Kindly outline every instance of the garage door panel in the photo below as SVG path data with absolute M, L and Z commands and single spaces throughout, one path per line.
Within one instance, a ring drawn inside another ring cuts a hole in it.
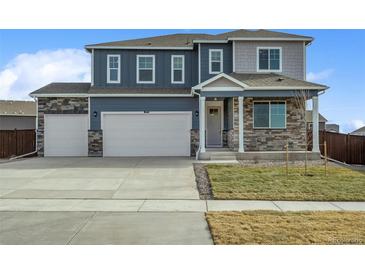
M 44 151 L 45 156 L 88 156 L 88 115 L 80 114 L 45 114 Z
M 191 118 L 191 111 L 184 113 L 170 113 L 126 114 L 104 114 L 103 119 L 103 134 L 104 156 L 190 156 L 190 140 Z

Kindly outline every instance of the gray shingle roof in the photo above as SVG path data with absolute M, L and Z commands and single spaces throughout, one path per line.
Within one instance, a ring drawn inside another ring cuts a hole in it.
M 239 29 L 241 30 L 237 30 L 224 33 L 216 35 L 216 38 L 226 39 L 231 38 L 277 38 L 281 39 L 290 38 L 308 40 L 313 40 L 313 38 L 308 36 L 304 36 L 286 33 L 274 31 L 259 29 L 261 30 L 249 30 Z
M 296 79 L 292 78 L 286 76 L 273 73 L 232 73 L 229 75 L 238 80 L 251 87 L 256 87 L 279 88 L 296 87 L 311 88 L 321 90 L 329 88 L 326 86 L 310 82 Z
M 365 135 L 365 126 L 361 127 L 358 129 L 351 132 L 350 134 L 359 135 Z
M 238 38 L 257 39 L 261 38 L 266 39 L 270 38 L 273 39 L 296 39 L 305 41 L 309 42 L 314 39 L 311 37 L 291 34 L 280 32 L 265 30 L 248 30 L 240 29 L 215 35 L 205 34 L 174 34 L 151 37 L 130 40 L 116 41 L 112 42 L 102 43 L 87 45 L 85 47 L 90 50 L 91 48 L 100 47 L 152 47 L 150 48 L 159 47 L 193 47 L 193 40 L 226 40 L 230 38 Z
M 79 94 L 84 95 L 94 94 L 98 95 L 107 94 L 116 94 L 114 95 L 123 94 L 146 94 L 157 95 L 161 94 L 172 95 L 187 95 L 191 94 L 191 88 L 121 88 L 99 87 L 90 87 L 90 83 L 51 83 L 29 94 L 32 96 L 47 95 L 51 96 L 60 94 L 73 96 L 71 95 L 75 94 Z
M 215 35 L 203 34 L 172 34 L 170 35 L 166 35 L 136 39 L 111 42 L 88 45 L 87 44 L 86 48 L 99 47 L 189 47 L 193 46 L 193 39 L 206 39 Z
M 312 110 L 307 110 L 306 113 L 306 121 L 308 122 L 312 122 Z M 319 115 L 319 122 L 326 122 L 328 121 L 320 112 Z
M 37 90 L 33 91 L 30 95 L 47 94 L 51 94 L 49 95 L 56 94 L 87 94 L 90 87 L 90 83 L 51 83 Z

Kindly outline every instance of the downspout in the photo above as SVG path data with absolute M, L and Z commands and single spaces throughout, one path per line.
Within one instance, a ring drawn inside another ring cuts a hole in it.
M 199 139 L 199 147 L 197 152 L 196 153 L 196 160 L 199 160 L 199 156 L 201 148 L 201 143 Z M 195 91 L 192 87 L 191 93 L 198 96 L 199 98 L 199 103 L 200 101 L 200 93 L 195 92 Z M 199 108 L 199 115 L 201 115 L 200 112 L 201 111 Z M 200 107 L 200 104 L 199 105 Z

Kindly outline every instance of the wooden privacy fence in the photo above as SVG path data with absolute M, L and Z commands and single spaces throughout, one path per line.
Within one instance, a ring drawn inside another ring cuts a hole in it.
M 347 134 L 336 133 L 325 131 L 320 131 L 319 137 L 320 147 L 321 154 L 324 155 L 324 141 L 326 141 L 327 149 L 327 153 L 328 157 L 338 161 L 343 162 L 349 164 L 358 164 L 365 165 L 365 136 L 359 136 Z M 310 140 L 308 150 L 311 150 L 312 145 L 311 142 L 312 137 L 311 132 L 308 132 L 308 140 Z
M 0 158 L 8 158 L 25 154 L 35 151 L 36 147 L 36 135 L 35 130 L 0 130 Z

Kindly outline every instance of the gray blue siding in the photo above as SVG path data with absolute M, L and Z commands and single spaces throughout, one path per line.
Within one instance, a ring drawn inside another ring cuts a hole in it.
M 164 98 L 156 97 L 152 98 L 138 97 L 113 98 L 99 97 L 97 98 L 90 98 L 90 122 L 91 130 L 97 130 L 101 129 L 101 112 L 112 111 L 192 111 L 192 129 L 199 129 L 199 117 L 194 113 L 199 110 L 199 101 L 197 97 L 179 98 Z M 96 112 L 96 117 L 94 117 L 94 112 Z
M 178 50 L 117 50 L 95 50 L 94 55 L 94 85 L 100 87 L 113 86 L 133 88 L 134 87 L 169 88 L 173 87 L 180 88 L 192 87 L 198 83 L 198 55 L 197 50 L 192 51 Z M 155 55 L 155 84 L 136 84 L 136 56 L 141 54 Z M 107 84 L 107 54 L 116 54 L 121 56 L 121 84 Z M 171 55 L 185 55 L 185 84 L 171 84 Z
M 232 72 L 232 46 L 231 42 L 226 44 L 201 44 L 200 55 L 201 53 L 201 82 L 203 82 L 212 77 L 216 75 L 217 74 L 209 74 L 209 49 L 223 49 L 223 72 L 228 74 Z

